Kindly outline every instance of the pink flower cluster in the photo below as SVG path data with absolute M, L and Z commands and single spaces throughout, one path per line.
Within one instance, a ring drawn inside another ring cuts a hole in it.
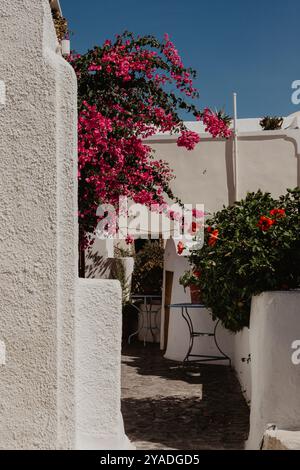
M 183 63 L 180 56 L 178 51 L 173 43 L 170 39 L 169 35 L 166 32 L 164 36 L 165 44 L 163 51 L 165 55 L 170 61 L 173 65 L 179 68 L 183 68 Z
M 173 176 L 168 164 L 160 160 L 152 160 L 150 147 L 144 144 L 140 138 L 134 135 L 116 138 L 116 134 L 122 135 L 122 125 L 126 127 L 126 123 L 114 118 L 107 118 L 97 111 L 96 106 L 91 106 L 85 101 L 84 106 L 79 116 L 78 127 L 78 151 L 79 155 L 78 176 L 80 181 L 84 180 L 86 184 L 81 187 L 81 209 L 79 214 L 80 218 L 91 217 L 96 213 L 97 202 L 113 204 L 117 209 L 120 195 L 126 196 L 137 202 L 148 206 L 165 203 L 163 193 Z M 137 122 L 137 130 L 139 126 Z
M 100 71 L 102 70 L 102 66 L 100 65 L 95 64 L 91 64 L 88 69 L 88 71 L 92 71 L 90 72 L 96 71 Z
M 184 66 L 178 51 L 173 43 L 170 39 L 169 35 L 166 33 L 164 36 L 165 44 L 163 50 L 163 52 L 166 57 L 172 64 L 177 70 L 171 72 L 171 77 L 176 83 L 177 88 L 188 96 L 192 96 L 197 90 L 193 87 L 193 83 L 189 72 L 184 70 L 183 71 Z
M 195 147 L 200 141 L 200 136 L 196 133 L 192 131 L 183 131 L 177 141 L 177 145 L 180 147 L 184 147 L 188 150 L 193 150 Z
M 229 138 L 232 134 L 232 131 L 231 131 L 226 123 L 208 108 L 206 108 L 203 113 L 202 117 L 198 118 L 201 119 L 206 127 L 206 132 L 209 132 L 214 138 L 217 137 Z
M 121 77 L 125 82 L 131 80 L 132 78 L 131 74 L 135 72 L 145 72 L 148 78 L 152 78 L 155 67 L 153 59 L 156 55 L 156 51 L 141 50 L 143 51 L 137 50 L 130 52 L 126 51 L 126 43 L 109 48 L 111 49 L 105 52 L 101 58 L 101 62 L 106 65 L 106 71 L 109 73 L 114 73 L 117 77 Z

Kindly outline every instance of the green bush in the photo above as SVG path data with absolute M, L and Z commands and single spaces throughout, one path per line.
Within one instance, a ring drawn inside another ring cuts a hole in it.
M 236 332 L 249 325 L 251 297 L 265 291 L 294 289 L 300 286 L 300 188 L 294 190 L 288 190 L 287 194 L 276 200 L 268 193 L 249 193 L 245 199 L 216 213 L 207 223 L 205 234 L 205 243 L 202 249 L 193 251 L 190 257 L 190 262 L 193 267 L 201 272 L 200 283 L 204 304 L 211 309 L 214 318 L 219 318 L 227 329 Z

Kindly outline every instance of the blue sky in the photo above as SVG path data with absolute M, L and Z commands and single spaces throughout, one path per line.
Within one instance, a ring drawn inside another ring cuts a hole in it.
M 300 105 L 296 106 L 291 103 L 291 83 L 300 78 L 299 44 L 300 40 L 300 0 L 216 0 L 212 1 L 196 0 L 105 0 L 60 0 L 64 16 L 68 19 L 70 28 L 73 33 L 71 47 L 81 53 L 126 29 L 137 34 L 154 34 L 161 39 L 166 31 L 170 34 L 186 65 L 195 68 L 199 74 L 196 84 L 200 92 L 200 107 L 220 108 L 225 106 L 227 112 L 232 113 L 232 91 L 238 92 L 238 117 L 254 117 L 266 115 L 286 115 L 300 110 Z

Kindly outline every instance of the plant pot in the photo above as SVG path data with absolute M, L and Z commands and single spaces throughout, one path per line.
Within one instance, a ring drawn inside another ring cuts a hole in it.
M 189 288 L 190 286 L 191 303 L 194 304 L 201 304 L 202 302 L 201 294 L 201 290 L 198 286 L 194 285 L 190 285 Z

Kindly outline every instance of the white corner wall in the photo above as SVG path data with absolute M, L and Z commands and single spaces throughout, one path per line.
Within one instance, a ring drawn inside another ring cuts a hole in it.
M 2 0 L 0 4 L 0 79 L 2 93 L 0 101 L 0 170 L 1 174 L 0 185 L 1 202 L 0 211 L 0 296 L 1 300 L 0 333 L 1 350 L 6 352 L 6 358 L 2 357 L 0 389 L 0 449 L 32 449 L 123 448 L 130 445 L 125 437 L 120 409 L 120 373 L 121 311 L 120 288 L 118 283 L 102 281 L 78 280 L 77 163 L 77 84 L 73 69 L 60 55 L 48 0 Z
M 1 369 L 0 396 L 0 449 L 47 449 L 72 447 L 75 422 L 73 399 L 73 316 L 75 308 L 75 281 L 77 265 L 76 252 L 77 238 L 75 206 L 76 196 L 76 126 L 77 118 L 76 95 L 76 79 L 73 70 L 56 51 L 57 43 L 48 0 L 2 0 L 0 6 L 0 79 L 4 82 L 6 90 L 5 102 L 0 108 L 1 137 L 0 142 L 1 199 L 0 216 L 0 295 L 1 299 L 0 338 L 6 345 L 6 362 Z
M 292 343 L 300 338 L 300 290 L 296 291 L 279 292 L 267 292 L 253 298 L 252 304 L 250 330 L 250 339 L 252 382 L 250 432 L 247 449 L 258 449 L 265 430 L 268 424 L 273 423 L 277 425 L 278 429 L 293 430 L 300 430 L 300 365 L 293 365 L 292 358 L 293 351 Z

